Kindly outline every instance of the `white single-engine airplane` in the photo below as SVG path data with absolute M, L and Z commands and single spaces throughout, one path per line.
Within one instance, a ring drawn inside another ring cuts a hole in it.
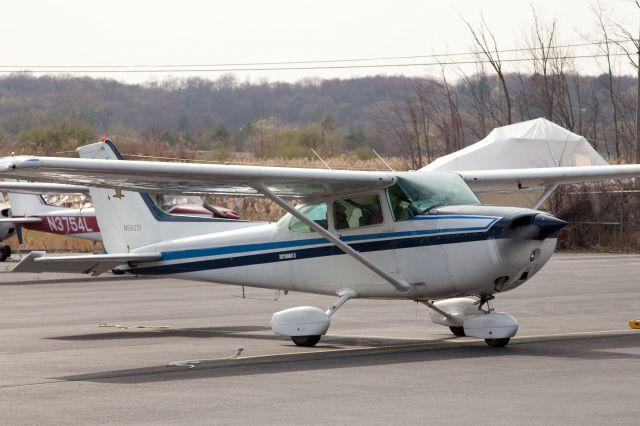
M 328 330 L 331 316 L 351 298 L 405 299 L 420 302 L 432 309 L 432 321 L 450 328 L 453 333 L 484 339 L 491 346 L 502 347 L 517 333 L 518 322 L 508 314 L 496 311 L 493 306 L 494 295 L 520 286 L 538 272 L 555 251 L 557 232 L 567 223 L 543 212 L 524 208 L 482 206 L 464 180 L 475 184 L 552 187 L 556 184 L 639 176 L 640 166 L 558 167 L 554 168 L 447 173 L 404 172 L 374 172 L 126 161 L 117 161 L 117 149 L 108 141 L 78 148 L 81 158 L 29 157 L 4 158 L 0 162 L 0 174 L 14 178 L 82 184 L 89 186 L 108 255 L 50 257 L 34 251 L 13 269 L 17 272 L 70 271 L 98 274 L 115 267 L 133 274 L 160 276 L 338 296 L 336 302 L 326 310 L 305 306 L 277 312 L 272 317 L 272 329 L 301 346 L 314 346 Z M 194 194 L 263 195 L 289 213 L 275 223 L 168 217 L 141 195 L 131 191 Z M 309 204 L 294 209 L 285 198 L 300 198 Z

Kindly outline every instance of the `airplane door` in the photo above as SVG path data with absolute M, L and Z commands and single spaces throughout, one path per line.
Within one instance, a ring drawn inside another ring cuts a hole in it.
M 447 293 L 453 289 L 449 272 L 447 255 L 441 244 L 442 240 L 441 234 L 442 230 L 442 224 L 446 226 L 446 222 L 441 221 L 436 214 L 432 215 L 427 214 L 406 220 L 396 222 L 395 231 L 400 234 L 409 234 L 409 237 L 398 240 L 395 256 L 398 270 L 399 278 L 405 280 L 411 284 L 423 283 L 430 294 Z

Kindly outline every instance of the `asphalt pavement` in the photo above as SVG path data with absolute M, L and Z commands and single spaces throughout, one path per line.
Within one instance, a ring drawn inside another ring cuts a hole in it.
M 559 254 L 523 287 L 497 297 L 495 307 L 516 317 L 521 324 L 518 334 L 505 349 L 488 348 L 482 340 L 453 337 L 446 328 L 430 323 L 427 308 L 409 301 L 351 300 L 334 315 L 329 332 L 315 348 L 298 348 L 288 339 L 272 334 L 269 323 L 273 312 L 302 304 L 327 308 L 336 298 L 247 288 L 243 288 L 189 281 L 112 276 L 90 277 L 66 274 L 18 274 L 9 272 L 13 263 L 1 264 L 0 283 L 0 424 L 351 424 L 640 424 L 640 331 L 629 328 L 629 320 L 640 319 L 640 255 Z

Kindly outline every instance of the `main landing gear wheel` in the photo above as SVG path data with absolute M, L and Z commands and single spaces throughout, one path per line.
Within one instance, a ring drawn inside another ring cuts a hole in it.
M 449 328 L 452 333 L 453 334 L 458 337 L 465 337 L 466 335 L 464 329 L 464 327 L 460 326 L 449 326 Z
M 321 337 L 320 335 L 312 335 L 310 336 L 292 336 L 291 338 L 294 343 L 298 346 L 305 347 L 312 347 L 316 345 L 319 341 Z
M 496 339 L 485 339 L 486 344 L 491 347 L 496 348 L 502 348 L 506 346 L 509 342 L 511 338 L 498 338 Z
M 0 261 L 4 261 L 11 256 L 11 250 L 10 246 L 1 246 L 0 249 Z

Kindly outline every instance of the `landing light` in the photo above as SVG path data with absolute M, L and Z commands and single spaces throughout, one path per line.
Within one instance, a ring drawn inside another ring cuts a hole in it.
M 529 258 L 530 262 L 533 262 L 536 258 L 540 252 L 539 249 L 536 249 L 532 251 Z

